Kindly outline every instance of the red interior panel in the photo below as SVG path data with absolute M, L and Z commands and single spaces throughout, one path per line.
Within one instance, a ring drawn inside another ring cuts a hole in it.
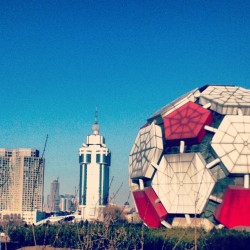
M 250 189 L 245 189 L 244 187 L 236 186 L 229 186 L 225 192 L 223 196 L 223 203 L 218 206 L 215 211 L 214 214 L 217 220 L 224 225 L 229 228 L 232 228 L 242 226 L 250 226 L 250 218 L 249 214 L 250 212 Z
M 142 190 L 137 190 L 133 192 L 133 194 L 138 211 L 139 214 L 144 223 L 148 226 L 152 228 L 159 228 L 161 225 L 161 221 L 165 220 L 167 215 L 167 212 L 162 203 L 156 202 L 158 201 L 158 197 L 152 188 L 153 187 L 149 187 Z
M 212 112 L 190 101 L 185 104 L 171 113 L 163 117 L 164 127 L 165 133 L 165 137 L 169 145 L 179 145 L 180 141 L 184 140 L 186 144 L 192 145 L 201 142 L 206 132 L 204 128 L 205 125 L 211 125 L 213 119 Z

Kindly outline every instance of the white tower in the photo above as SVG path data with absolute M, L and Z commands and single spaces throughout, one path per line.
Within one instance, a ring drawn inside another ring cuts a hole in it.
M 105 140 L 103 136 L 99 135 L 99 126 L 97 118 L 97 111 L 96 109 L 95 118 L 95 122 L 92 127 L 92 135 L 87 136 L 86 142 L 79 150 L 80 176 L 79 201 L 81 209 L 81 215 L 83 220 L 103 220 L 103 208 L 108 204 L 109 188 L 109 169 L 111 157 L 111 153 L 109 149 L 105 146 Z

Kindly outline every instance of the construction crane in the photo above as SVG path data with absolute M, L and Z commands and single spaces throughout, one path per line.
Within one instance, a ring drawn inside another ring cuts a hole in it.
M 34 209 L 34 203 L 35 189 L 37 188 L 38 176 L 40 173 L 40 169 L 42 162 L 43 164 L 43 159 L 46 148 L 48 138 L 48 134 L 47 134 L 43 150 L 42 156 L 43 157 L 39 158 L 38 169 L 37 167 L 36 175 L 34 181 L 32 196 L 31 205 L 31 216 L 32 218 L 32 213 Z M 34 243 L 35 247 L 36 245 L 36 238 L 35 234 L 34 225 L 32 222 L 32 231 Z

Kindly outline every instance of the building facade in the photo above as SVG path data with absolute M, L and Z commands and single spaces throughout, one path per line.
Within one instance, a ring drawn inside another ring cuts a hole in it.
M 28 223 L 36 222 L 38 213 L 43 211 L 43 198 L 44 176 L 45 161 L 39 155 L 39 150 L 27 148 L 13 149 L 0 148 L 0 153 L 0 218 L 7 217 L 10 215 L 16 217 L 21 218 Z
M 103 210 L 108 203 L 109 191 L 109 170 L 111 159 L 111 153 L 105 144 L 105 138 L 99 134 L 99 127 L 96 115 L 95 122 L 92 127 L 92 135 L 87 136 L 86 143 L 87 144 L 83 144 L 79 151 L 80 174 L 79 203 L 81 210 L 81 215 L 83 220 L 103 220 Z
M 49 207 L 50 212 L 59 212 L 60 210 L 60 199 L 59 195 L 60 189 L 60 184 L 58 178 L 57 179 L 52 181 L 50 187 L 49 205 Z
M 61 195 L 60 198 L 60 211 L 65 212 L 71 212 L 75 211 L 75 203 L 74 205 L 75 197 L 72 195 Z

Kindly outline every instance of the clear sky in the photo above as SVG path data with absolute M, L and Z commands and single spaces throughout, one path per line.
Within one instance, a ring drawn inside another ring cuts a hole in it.
M 99 121 L 101 134 L 105 136 L 107 145 L 112 152 L 111 178 L 114 177 L 110 193 L 111 197 L 123 184 L 114 201 L 121 204 L 126 201 L 129 192 L 128 183 L 128 157 L 137 133 L 148 117 L 158 109 L 188 91 L 206 84 L 236 84 L 250 89 L 250 0 L 230 0 L 153 0 L 102 0 L 52 0 L 15 0 L 0 0 L 0 147 L 14 148 L 25 147 L 37 148 L 42 152 L 46 136 L 49 135 L 45 156 L 46 160 L 45 181 L 45 193 L 48 193 L 50 182 L 58 177 L 61 184 L 61 193 L 74 193 L 79 181 L 78 149 L 90 133 L 94 118 L 95 106 L 99 111 Z

